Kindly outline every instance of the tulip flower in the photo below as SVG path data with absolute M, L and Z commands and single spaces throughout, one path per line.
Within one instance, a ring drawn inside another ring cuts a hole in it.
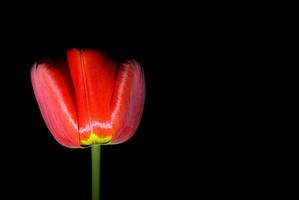
M 139 124 L 142 114 L 145 97 L 145 83 L 143 71 L 140 66 L 136 61 L 132 60 L 124 62 L 118 65 L 107 57 L 102 53 L 96 50 L 86 49 L 83 50 L 71 49 L 67 51 L 67 59 L 62 61 L 44 60 L 34 64 L 31 70 L 31 80 L 35 96 L 43 118 L 48 128 L 57 142 L 66 147 L 73 148 L 91 147 L 92 151 L 92 163 L 93 199 L 99 199 L 99 176 L 100 146 L 106 144 L 116 144 L 121 143 L 129 139 L 135 132 Z

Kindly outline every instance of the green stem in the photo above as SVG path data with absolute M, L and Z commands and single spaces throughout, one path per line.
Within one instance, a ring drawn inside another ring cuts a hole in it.
M 92 200 L 100 200 L 100 161 L 101 145 L 93 145 L 91 146 L 92 166 Z

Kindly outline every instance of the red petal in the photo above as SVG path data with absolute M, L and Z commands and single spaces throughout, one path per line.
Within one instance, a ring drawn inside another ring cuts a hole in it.
M 47 61 L 34 66 L 31 70 L 31 78 L 34 91 L 36 98 L 42 114 L 44 120 L 47 126 L 54 137 L 61 145 L 72 148 L 80 148 L 77 121 L 77 113 L 76 109 L 75 104 L 74 94 L 70 77 L 67 67 L 65 63 L 61 63 L 55 64 L 53 62 Z
M 80 136 L 80 141 L 84 140 L 85 141 L 89 139 L 91 132 L 101 138 L 112 136 L 112 126 L 110 121 L 111 113 L 110 105 L 114 86 L 116 65 L 102 54 L 98 51 L 92 50 L 80 50 L 72 49 L 68 51 L 68 58 L 69 66 L 75 90 L 77 102 L 78 114 L 78 120 Z
M 129 61 L 121 65 L 118 73 L 115 88 L 112 104 L 113 111 L 112 114 L 112 123 L 115 133 L 111 143 L 115 144 L 123 142 L 129 139 L 135 132 L 139 124 L 142 115 L 145 97 L 145 84 L 144 75 L 142 70 L 139 64 L 135 61 Z

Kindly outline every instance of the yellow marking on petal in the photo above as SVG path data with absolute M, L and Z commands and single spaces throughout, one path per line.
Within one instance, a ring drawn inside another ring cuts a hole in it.
M 102 137 L 100 137 L 93 133 L 91 133 L 89 139 L 87 140 L 81 140 L 80 143 L 82 146 L 89 146 L 93 144 L 105 144 L 110 142 L 112 138 L 112 136 Z

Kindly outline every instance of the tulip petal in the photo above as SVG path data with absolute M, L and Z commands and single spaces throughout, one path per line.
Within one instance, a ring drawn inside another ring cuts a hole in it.
M 112 139 L 111 144 L 121 143 L 129 139 L 135 132 L 139 124 L 142 115 L 145 97 L 145 83 L 144 74 L 139 64 L 136 61 L 132 60 L 125 63 L 121 64 L 117 76 L 114 93 L 112 101 L 112 124 L 114 128 L 115 133 Z
M 44 120 L 48 128 L 56 140 L 62 145 L 71 148 L 77 148 L 81 147 L 79 143 L 78 129 L 77 120 L 77 113 L 75 105 L 75 97 L 74 92 L 69 73 L 67 67 L 66 63 L 61 62 L 59 63 L 54 63 L 51 61 L 46 61 L 35 65 L 31 70 L 31 79 L 33 87 L 34 92 Z
M 110 105 L 114 87 L 116 64 L 107 58 L 99 51 L 87 49 L 83 50 L 72 49 L 67 52 L 69 67 L 75 90 L 78 112 L 78 119 L 80 143 L 84 146 L 95 144 L 101 144 L 110 142 L 113 134 L 111 122 L 111 109 Z

